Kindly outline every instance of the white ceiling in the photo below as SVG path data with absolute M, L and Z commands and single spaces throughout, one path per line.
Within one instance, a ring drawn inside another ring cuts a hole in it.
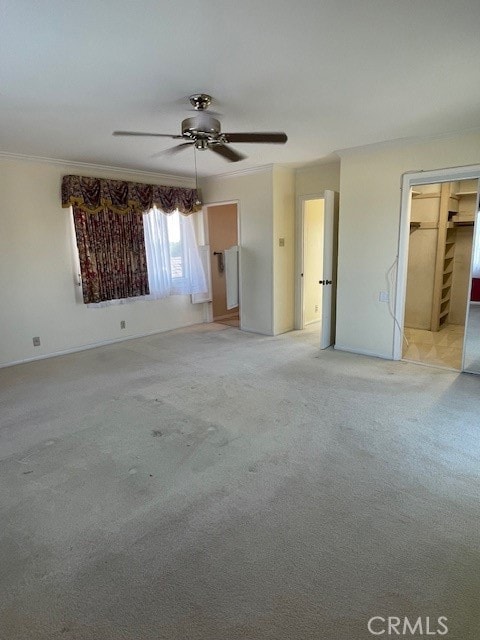
M 176 143 L 168 139 L 135 139 L 111 137 L 113 129 L 180 133 L 180 121 L 191 114 L 187 97 L 194 92 L 208 92 L 216 99 L 211 108 L 221 112 L 222 131 L 284 131 L 290 136 L 286 145 L 231 145 L 250 157 L 232 165 L 209 151 L 198 153 L 199 175 L 210 175 L 273 163 L 303 164 L 323 160 L 338 150 L 405 137 L 434 136 L 480 128 L 480 0 L 32 0 L 0 0 L 0 152 L 105 164 L 166 173 L 192 175 L 194 153 L 189 149 L 176 156 L 151 159 L 151 155 Z

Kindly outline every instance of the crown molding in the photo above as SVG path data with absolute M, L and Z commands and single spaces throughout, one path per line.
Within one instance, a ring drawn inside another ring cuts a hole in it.
M 195 182 L 194 177 L 162 173 L 116 166 L 101 164 L 67 160 L 22 154 L 0 151 L 0 159 L 2 158 L 20 161 L 63 166 L 78 169 L 89 169 L 140 176 L 147 178 L 152 178 L 183 184 L 177 184 L 184 187 L 186 182 L 194 186 Z
M 269 164 L 228 172 L 201 177 L 201 181 L 206 181 L 214 179 L 219 179 L 236 177 L 249 174 L 256 173 L 265 172 L 269 170 L 272 171 L 275 164 Z
M 436 134 L 398 138 L 352 147 L 341 149 L 334 152 L 341 158 L 342 158 L 366 152 L 373 152 L 384 149 L 392 149 L 424 144 L 426 143 L 464 137 L 471 135 L 480 133 L 480 127 L 474 127 L 468 129 L 452 131 Z

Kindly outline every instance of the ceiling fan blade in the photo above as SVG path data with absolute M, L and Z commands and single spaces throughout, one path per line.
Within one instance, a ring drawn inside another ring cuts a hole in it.
M 173 147 L 163 150 L 150 156 L 151 158 L 155 158 L 159 157 L 163 155 L 173 155 L 184 149 L 185 147 L 190 146 L 195 143 L 193 141 L 189 142 L 182 143 Z
M 245 133 L 224 133 L 223 136 L 227 142 L 246 143 L 275 143 L 279 144 L 286 143 L 288 138 L 286 134 L 282 132 L 247 132 Z
M 114 136 L 132 136 L 137 137 L 141 136 L 146 137 L 165 137 L 177 139 L 177 138 L 181 138 L 184 136 L 178 135 L 165 134 L 155 133 L 142 132 L 124 131 L 115 131 L 111 134 Z
M 208 148 L 230 161 L 233 162 L 237 162 L 247 157 L 242 154 L 227 146 L 220 143 L 217 143 L 208 145 Z

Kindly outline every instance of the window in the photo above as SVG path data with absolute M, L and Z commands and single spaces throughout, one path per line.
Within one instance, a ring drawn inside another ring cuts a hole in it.
M 207 284 L 196 241 L 192 216 L 183 216 L 177 211 L 167 215 L 157 208 L 153 208 L 144 214 L 144 228 L 150 298 L 156 299 L 178 294 L 185 294 L 202 293 L 207 291 Z
M 191 216 L 178 213 L 192 214 L 197 209 L 198 195 L 195 189 L 102 179 L 67 174 L 62 180 L 62 207 L 72 207 L 82 284 L 82 295 L 85 304 L 99 306 L 178 294 L 202 293 L 207 290 L 206 281 L 196 242 Z

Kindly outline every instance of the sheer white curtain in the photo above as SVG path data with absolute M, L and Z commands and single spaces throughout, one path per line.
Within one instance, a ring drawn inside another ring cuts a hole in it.
M 154 208 L 144 214 L 144 232 L 150 294 L 147 298 L 156 299 L 178 294 L 202 293 L 207 291 L 207 283 L 196 240 L 192 217 L 182 215 L 177 212 L 167 215 L 157 208 Z

